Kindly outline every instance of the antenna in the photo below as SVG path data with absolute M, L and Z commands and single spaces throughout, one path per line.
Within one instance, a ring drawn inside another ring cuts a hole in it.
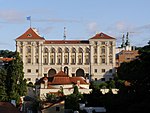
M 64 27 L 64 40 L 66 40 L 66 27 Z
M 125 38 L 124 34 L 123 34 L 121 47 L 124 47 L 125 45 L 124 38 Z
M 129 32 L 127 32 L 126 37 L 126 46 L 130 45 L 129 38 Z

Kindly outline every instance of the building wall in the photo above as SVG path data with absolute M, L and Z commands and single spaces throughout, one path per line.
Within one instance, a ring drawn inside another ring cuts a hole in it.
M 76 73 L 78 69 L 80 69 L 84 71 L 84 77 L 91 77 L 92 80 L 100 80 L 104 77 L 106 81 L 112 78 L 112 75 L 115 71 L 114 66 L 115 68 L 115 39 L 89 39 L 89 43 L 79 44 L 81 43 L 73 44 L 56 44 L 50 43 L 52 44 L 47 44 L 43 43 L 47 40 L 31 39 L 17 39 L 16 42 L 16 48 L 18 52 L 19 52 L 24 64 L 24 68 L 25 78 L 26 78 L 28 82 L 32 82 L 35 83 L 36 79 L 38 79 L 44 76 L 48 76 L 49 69 L 53 69 L 57 72 L 56 73 L 62 70 L 66 67 L 68 68 L 68 75 L 71 76 L 76 76 Z M 73 62 L 73 57 L 75 58 L 75 62 Z M 61 49 L 61 53 L 60 54 L 59 48 Z M 73 52 L 73 47 L 75 50 L 75 52 Z M 53 53 L 53 49 L 55 50 Z M 60 58 L 61 60 L 58 59 Z

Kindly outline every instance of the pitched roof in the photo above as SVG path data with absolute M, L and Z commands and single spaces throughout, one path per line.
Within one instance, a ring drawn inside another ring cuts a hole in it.
M 77 84 L 78 81 L 80 81 L 80 84 L 87 84 L 87 83 L 83 77 L 70 77 L 70 81 L 75 84 Z
M 77 84 L 78 81 L 80 81 L 80 84 L 88 84 L 84 78 L 82 77 L 70 77 L 63 72 L 64 71 L 59 71 L 58 73 L 51 77 L 44 77 L 37 81 L 36 84 L 37 85 L 43 83 L 44 83 L 45 78 L 47 81 L 48 79 L 48 85 L 54 85 L 69 84 Z
M 67 77 L 69 76 L 62 71 L 59 71 L 58 73 L 53 76 L 56 77 Z
M 54 77 L 52 82 L 50 83 L 52 84 L 56 84 L 54 85 L 59 84 L 71 84 L 71 82 L 69 78 L 70 77 Z
M 7 62 L 12 61 L 14 59 L 12 58 L 0 58 L 0 60 Z
M 12 104 L 8 102 L 0 102 L 0 113 L 20 113 L 16 107 Z
M 43 43 L 46 44 L 89 44 L 89 41 L 87 40 L 47 40 Z
M 37 29 L 29 28 L 26 32 L 17 38 L 18 39 L 39 39 L 44 40 L 44 38 L 40 36 L 36 30 Z
M 105 34 L 101 32 L 101 33 L 95 35 L 94 37 L 90 38 L 91 39 L 116 39 L 112 37 Z

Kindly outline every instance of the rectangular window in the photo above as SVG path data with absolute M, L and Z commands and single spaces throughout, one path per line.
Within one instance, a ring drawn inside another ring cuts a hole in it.
M 79 64 L 82 64 L 82 60 L 83 59 L 79 58 Z
M 27 73 L 31 73 L 31 69 L 27 69 Z
M 39 63 L 39 59 L 37 57 L 36 59 L 36 63 Z
M 72 64 L 75 64 L 75 58 L 72 58 L 71 60 Z
M 51 58 L 51 64 L 54 64 L 54 58 Z
M 86 58 L 86 62 L 85 60 L 86 64 L 89 64 L 89 58 Z
M 113 42 L 111 41 L 108 43 L 111 45 L 113 45 Z
M 97 58 L 94 58 L 94 63 L 97 64 Z
M 95 69 L 94 72 L 97 73 L 97 69 Z
M 105 73 L 105 69 L 102 69 L 102 73 Z
M 101 81 L 105 81 L 105 78 L 101 78 Z
M 31 58 L 27 58 L 27 63 L 31 63 Z
M 45 64 L 49 63 L 47 62 L 47 58 L 44 58 L 44 64 Z
M 36 51 L 37 54 L 39 52 L 39 48 L 37 47 L 35 51 Z
M 105 47 L 102 47 L 101 52 L 101 54 L 105 54 Z
M 105 63 L 105 58 L 100 59 L 102 60 L 102 63 Z
M 27 78 L 27 81 L 31 81 L 31 78 Z
M 103 41 L 102 40 L 101 45 L 105 45 L 105 41 Z
M 38 71 L 40 70 L 36 69 L 36 73 L 40 72 Z
M 23 50 L 21 46 L 20 51 L 20 53 L 23 53 Z
M 94 52 L 96 55 L 97 51 L 97 47 L 94 48 Z
M 113 62 L 113 60 L 111 56 L 109 59 L 109 63 L 112 64 Z
M 113 54 L 113 48 L 111 46 L 109 49 L 109 54 Z
M 73 72 L 72 77 L 75 77 L 75 74 Z
M 65 58 L 65 64 L 68 64 L 68 58 Z
M 58 64 L 61 64 L 61 58 L 58 58 Z

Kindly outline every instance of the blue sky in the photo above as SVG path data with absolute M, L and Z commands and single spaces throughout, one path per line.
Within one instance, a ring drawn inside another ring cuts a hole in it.
M 44 38 L 48 40 L 59 39 L 63 39 L 63 30 L 66 26 L 66 31 L 67 39 L 84 39 L 86 40 L 93 36 L 97 33 L 102 32 L 114 37 L 117 39 L 117 45 L 120 45 L 122 35 L 125 34 L 126 36 L 126 32 L 129 32 L 129 37 L 131 44 L 137 46 L 141 46 L 146 45 L 150 38 L 150 0 L 0 0 L 0 36 L 1 34 L 0 41 L 0 50 L 5 49 L 15 51 L 15 39 L 25 32 L 29 27 L 29 21 L 25 17 L 31 16 L 32 27 L 37 28 L 39 32 Z

